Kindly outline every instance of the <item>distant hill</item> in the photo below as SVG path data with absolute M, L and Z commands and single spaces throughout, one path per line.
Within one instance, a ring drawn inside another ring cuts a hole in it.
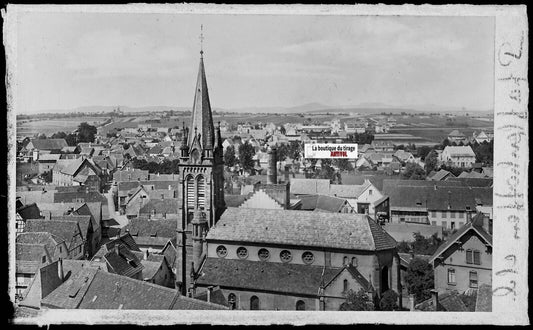
M 221 112 L 250 113 L 286 113 L 290 114 L 305 113 L 336 113 L 340 112 L 349 113 L 378 114 L 383 112 L 397 114 L 403 112 L 411 113 L 422 112 L 470 112 L 482 115 L 492 113 L 492 110 L 487 110 L 469 109 L 439 106 L 430 104 L 426 105 L 417 105 L 401 106 L 389 105 L 381 103 L 362 103 L 358 105 L 342 105 L 332 106 L 315 102 L 297 106 L 287 107 L 251 107 L 229 108 L 213 108 L 214 111 Z M 88 113 L 111 112 L 118 108 L 126 113 L 147 112 L 151 111 L 155 112 L 172 110 L 177 111 L 190 111 L 192 106 L 187 107 L 167 106 L 162 105 L 154 106 L 131 107 L 129 106 L 86 106 L 69 109 L 54 109 L 44 110 L 39 113 L 60 113 L 81 112 Z

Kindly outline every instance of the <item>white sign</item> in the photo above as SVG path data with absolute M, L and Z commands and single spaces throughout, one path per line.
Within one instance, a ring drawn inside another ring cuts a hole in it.
M 307 159 L 315 158 L 316 159 L 323 159 L 327 158 L 334 159 L 357 159 L 358 144 L 304 144 L 304 157 Z

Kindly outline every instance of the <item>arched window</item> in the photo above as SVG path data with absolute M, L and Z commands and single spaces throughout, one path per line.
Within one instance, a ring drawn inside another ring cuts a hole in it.
M 305 302 L 301 300 L 298 300 L 296 303 L 296 310 L 305 310 Z
M 206 193 L 205 185 L 205 181 L 204 177 L 200 175 L 197 179 L 197 205 L 199 209 L 205 209 Z
M 356 257 L 352 257 L 351 261 L 351 265 L 354 267 L 357 267 L 357 259 Z
M 195 200 L 195 184 L 194 179 L 192 176 L 188 176 L 186 180 L 186 193 L 187 191 L 186 199 L 187 209 L 191 210 L 195 208 L 196 201 Z
M 250 299 L 250 310 L 259 310 L 259 298 L 256 296 L 252 296 Z
M 346 256 L 344 256 L 343 260 L 343 264 L 344 266 L 348 265 L 348 257 Z
M 228 296 L 228 302 L 232 310 L 237 308 L 237 302 L 236 295 L 234 293 L 230 293 Z
M 348 290 L 348 281 L 349 280 L 345 279 L 343 281 L 343 292 L 347 292 Z

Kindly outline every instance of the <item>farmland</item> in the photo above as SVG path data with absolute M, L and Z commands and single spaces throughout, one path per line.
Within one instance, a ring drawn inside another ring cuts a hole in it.
M 107 117 L 69 117 L 65 118 L 60 118 L 37 120 L 23 120 L 17 122 L 17 138 L 21 137 L 30 136 L 37 134 L 44 134 L 48 136 L 54 133 L 61 131 L 69 133 L 77 129 L 78 125 L 82 122 L 86 122 L 92 125 L 97 125 L 102 123 L 109 118 Z

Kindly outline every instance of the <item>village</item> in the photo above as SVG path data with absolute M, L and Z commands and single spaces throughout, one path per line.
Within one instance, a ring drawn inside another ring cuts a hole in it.
M 348 217 L 371 224 L 370 232 L 378 235 L 392 253 L 387 265 L 378 270 L 353 247 L 350 255 L 341 257 L 336 265 L 331 255 L 318 262 L 329 264 L 330 274 L 312 275 L 316 284 L 299 288 L 296 268 L 285 289 L 263 277 L 245 284 L 237 278 L 251 276 L 244 268 L 237 274 L 219 274 L 232 264 L 217 265 L 206 262 L 213 258 L 225 259 L 231 246 L 218 245 L 216 233 L 203 238 L 204 258 L 198 260 L 207 278 L 184 275 L 182 248 L 192 260 L 193 243 L 183 244 L 180 228 L 185 194 L 194 194 L 205 206 L 208 191 L 194 190 L 179 171 L 190 132 L 185 126 L 195 119 L 152 115 L 142 122 L 119 116 L 98 127 L 84 123 L 71 133 L 26 137 L 17 143 L 16 302 L 20 307 L 36 310 L 41 308 L 95 308 L 96 309 L 289 309 L 350 310 L 348 290 L 355 299 L 361 289 L 370 310 L 423 310 L 474 311 L 490 309 L 492 247 L 492 134 L 477 130 L 468 136 L 454 128 L 439 144 L 409 134 L 392 133 L 402 115 L 345 116 L 340 119 L 282 124 L 232 121 L 223 119 L 213 125 L 216 143 L 220 145 L 223 204 L 227 208 L 222 219 L 237 227 L 238 217 L 224 218 L 232 209 L 255 211 L 276 217 L 276 209 L 307 222 L 305 214 L 323 215 L 328 221 L 346 222 Z M 307 143 L 358 143 L 358 159 L 306 159 L 302 148 Z M 236 267 L 249 255 L 248 249 L 268 260 L 270 251 L 235 241 Z M 432 288 L 416 289 L 413 267 L 424 268 L 432 280 Z M 274 253 L 281 253 L 280 265 L 292 259 L 290 242 L 274 242 Z M 189 217 L 183 229 L 186 241 L 192 237 L 194 221 Z M 315 258 L 310 251 L 301 251 L 304 265 Z M 222 241 L 244 238 L 229 234 Z M 339 231 L 349 229 L 349 221 Z

